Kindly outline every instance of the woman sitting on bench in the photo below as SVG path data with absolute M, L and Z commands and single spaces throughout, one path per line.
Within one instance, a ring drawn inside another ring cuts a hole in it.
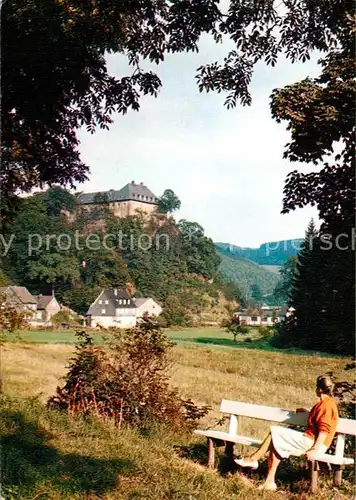
M 304 433 L 288 428 L 277 426 L 271 426 L 270 431 L 258 450 L 249 456 L 234 460 L 239 466 L 257 469 L 259 460 L 269 451 L 268 468 L 268 474 L 265 483 L 258 488 L 260 489 L 275 490 L 277 487 L 275 481 L 275 476 L 277 468 L 281 460 L 293 456 L 300 456 L 305 454 L 309 460 L 315 460 L 320 455 L 325 453 L 329 447 L 331 443 L 335 433 L 338 421 L 338 412 L 336 403 L 333 397 L 333 389 L 334 385 L 329 376 L 318 376 L 316 383 L 316 393 L 319 398 L 319 400 L 310 411 L 308 418 L 307 428 Z M 297 412 L 309 411 L 304 409 L 296 409 Z

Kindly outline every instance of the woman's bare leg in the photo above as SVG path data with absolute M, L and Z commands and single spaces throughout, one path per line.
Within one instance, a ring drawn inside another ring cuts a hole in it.
M 258 449 L 251 455 L 245 458 L 252 461 L 257 461 L 264 457 L 264 456 L 270 448 L 272 440 L 272 438 L 271 433 L 268 433 L 268 434 L 263 441 Z
M 276 453 L 274 448 L 272 444 L 270 451 L 270 452 L 268 460 L 268 473 L 264 485 L 268 486 L 274 484 L 275 482 L 275 475 L 278 467 L 281 461 L 281 459 L 277 453 Z
M 258 468 L 258 461 L 263 458 L 267 451 L 271 448 L 272 444 L 272 438 L 270 432 L 263 441 L 258 449 L 251 455 L 240 458 L 234 460 L 238 465 L 242 467 L 250 467 L 254 469 Z

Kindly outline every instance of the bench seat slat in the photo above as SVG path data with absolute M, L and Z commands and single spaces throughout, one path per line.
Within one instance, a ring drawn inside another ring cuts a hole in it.
M 316 461 L 323 462 L 335 465 L 350 465 L 354 464 L 354 459 L 352 458 L 342 457 L 338 457 L 334 455 L 323 454 L 318 459 L 317 457 Z
M 245 444 L 243 445 L 258 447 L 262 442 L 262 440 L 240 435 L 233 435 L 226 432 L 214 430 L 196 430 L 193 432 L 197 435 L 203 436 L 208 438 L 219 439 L 217 440 L 232 442 L 238 444 Z

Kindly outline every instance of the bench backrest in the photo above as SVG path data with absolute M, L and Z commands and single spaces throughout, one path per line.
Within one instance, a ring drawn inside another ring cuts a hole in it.
M 223 413 L 227 413 L 236 416 L 242 416 L 264 420 L 279 423 L 284 423 L 296 425 L 307 426 L 308 412 L 297 413 L 288 409 L 284 409 L 280 408 L 227 400 L 222 400 L 220 410 Z M 339 433 L 356 436 L 356 420 L 346 419 L 339 419 L 339 420 L 336 432 Z

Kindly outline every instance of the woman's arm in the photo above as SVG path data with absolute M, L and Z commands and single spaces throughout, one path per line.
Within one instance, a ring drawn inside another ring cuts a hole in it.
M 315 458 L 318 454 L 321 446 L 324 442 L 329 433 L 326 432 L 320 432 L 318 435 L 317 439 L 314 444 L 312 448 L 308 451 L 306 455 L 309 460 L 314 460 Z

